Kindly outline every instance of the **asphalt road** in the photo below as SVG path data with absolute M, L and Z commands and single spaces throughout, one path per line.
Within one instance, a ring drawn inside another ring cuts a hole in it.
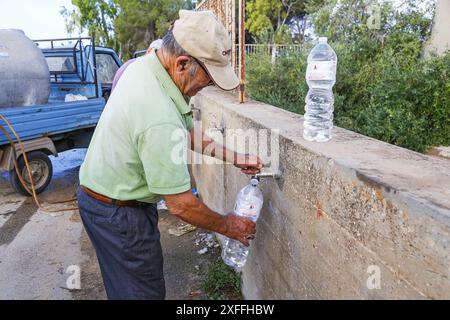
M 77 210 L 65 212 L 49 213 L 38 209 L 32 198 L 22 196 L 15 193 L 10 187 L 7 174 L 1 174 L 0 179 L 0 299 L 102 299 L 106 298 L 94 250 L 84 230 Z M 164 210 L 160 215 L 160 227 L 164 257 L 167 299 L 200 299 L 206 297 L 201 290 L 202 277 L 210 261 L 217 258 L 219 249 L 210 249 L 207 254 L 200 255 L 196 252 L 203 247 L 194 243 L 198 236 L 197 230 L 178 237 L 170 234 L 167 230 L 181 226 L 181 222 Z M 54 169 L 53 179 L 46 191 L 39 196 L 44 206 L 48 207 L 48 201 L 56 201 L 75 197 L 76 188 L 78 183 L 78 172 L 84 156 L 84 150 L 71 150 L 60 154 L 59 158 L 52 158 Z M 49 205 L 59 208 L 71 205 L 60 205 Z

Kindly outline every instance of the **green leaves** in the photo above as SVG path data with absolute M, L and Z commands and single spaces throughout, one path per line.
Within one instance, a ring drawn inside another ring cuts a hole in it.
M 267 54 L 255 55 L 250 55 L 246 58 L 247 70 L 247 76 L 246 74 L 248 92 L 252 99 L 263 101 L 293 112 L 300 113 L 304 113 L 304 100 L 306 95 L 307 89 L 305 78 L 307 52 L 304 50 L 297 54 L 291 54 L 287 57 L 278 58 L 275 64 L 271 64 L 271 56 Z
M 112 47 L 124 58 L 129 59 L 135 51 L 140 50 L 147 49 L 152 41 L 161 37 L 166 33 L 169 27 L 170 23 L 178 18 L 178 11 L 181 9 L 193 9 L 193 1 L 187 0 L 71 0 L 76 9 L 71 11 L 63 8 L 60 13 L 65 17 L 68 31 L 72 31 L 76 28 L 83 30 L 88 30 L 90 36 L 95 35 L 99 44 Z
M 239 274 L 234 272 L 234 270 L 229 267 L 220 259 L 216 260 L 218 261 L 213 262 L 209 265 L 202 283 L 202 287 L 207 295 L 208 299 L 212 300 L 241 299 L 241 279 Z
M 324 0 L 248 0 L 246 3 L 246 28 L 255 39 L 261 38 L 265 39 L 266 43 L 281 43 L 286 44 L 294 41 L 293 36 L 301 43 L 304 37 L 304 17 L 306 13 L 306 5 L 311 2 L 318 3 Z
M 193 9 L 193 2 L 184 0 L 116 0 L 121 11 L 115 21 L 115 29 L 118 41 L 122 44 L 122 53 L 125 58 L 130 58 L 135 51 L 147 49 L 152 41 L 162 37 L 167 31 L 171 23 L 178 18 L 178 11 L 181 9 Z
M 76 7 L 74 10 L 69 10 L 63 6 L 61 12 L 66 21 L 67 30 L 70 34 L 76 30 L 74 29 L 87 30 L 90 36 L 95 35 L 98 41 L 101 45 L 111 46 L 115 46 L 114 35 L 114 20 L 117 15 L 117 5 L 116 0 L 72 0 L 72 4 Z

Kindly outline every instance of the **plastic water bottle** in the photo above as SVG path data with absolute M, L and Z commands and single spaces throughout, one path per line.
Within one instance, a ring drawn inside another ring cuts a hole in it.
M 257 178 L 252 177 L 250 184 L 241 189 L 237 195 L 234 211 L 236 215 L 252 220 L 254 223 L 258 219 L 263 203 L 263 195 L 261 191 L 258 187 L 259 181 Z M 224 262 L 238 271 L 245 265 L 249 251 L 248 247 L 245 247 L 241 242 L 232 239 L 226 238 L 224 245 L 223 244 L 222 257 Z
M 336 79 L 337 57 L 335 51 L 327 44 L 327 38 L 321 37 L 318 44 L 312 49 L 308 57 L 308 64 L 306 74 L 306 80 L 309 87 L 309 90 L 305 100 L 306 104 L 305 110 L 303 135 L 304 139 L 311 141 L 324 142 L 330 140 L 332 136 L 334 101 L 332 89 Z

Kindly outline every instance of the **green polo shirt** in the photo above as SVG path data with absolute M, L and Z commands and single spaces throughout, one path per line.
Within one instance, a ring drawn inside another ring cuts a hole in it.
M 84 161 L 80 169 L 80 184 L 108 197 L 120 200 L 136 200 L 153 203 L 159 201 L 162 195 L 182 193 L 190 189 L 190 177 L 187 166 L 187 131 L 192 128 L 192 113 L 183 96 L 159 61 L 155 51 L 140 58 L 128 66 L 111 95 L 95 130 Z

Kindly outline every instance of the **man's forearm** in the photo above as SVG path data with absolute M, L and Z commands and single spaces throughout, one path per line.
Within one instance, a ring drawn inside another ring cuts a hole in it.
M 197 128 L 193 128 L 191 131 L 191 150 L 195 151 L 204 155 L 210 156 L 218 159 L 224 161 L 231 163 L 235 163 L 238 153 L 234 151 L 229 149 L 222 145 L 216 142 L 210 137 Z
M 229 149 L 222 145 L 213 141 L 212 143 L 214 143 L 214 148 L 212 153 L 211 156 L 224 161 L 231 163 L 235 163 L 236 158 L 238 153 L 234 151 Z
M 193 196 L 192 192 L 190 190 L 180 194 L 170 195 L 163 196 L 170 212 L 182 220 L 198 227 L 219 233 L 229 238 L 237 240 L 247 246 L 249 245 L 249 240 L 254 238 L 256 224 L 252 221 L 243 217 L 238 216 L 234 214 L 230 214 L 223 216 L 211 210 L 197 198 Z
M 195 197 L 189 192 L 174 196 L 164 196 L 167 205 L 170 212 L 182 220 L 200 228 L 206 229 L 223 234 L 227 232 L 227 226 L 225 221 L 225 217 L 211 210 L 203 203 Z

